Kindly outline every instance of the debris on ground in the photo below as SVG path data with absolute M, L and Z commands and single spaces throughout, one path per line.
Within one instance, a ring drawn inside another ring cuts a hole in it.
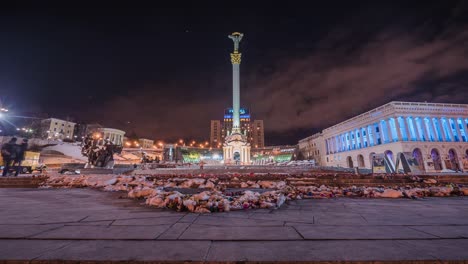
M 128 198 L 145 199 L 145 204 L 159 208 L 168 208 L 180 211 L 189 211 L 199 213 L 223 212 L 227 211 L 263 208 L 269 209 L 281 207 L 287 200 L 308 199 L 325 199 L 341 197 L 366 198 L 401 198 L 416 199 L 427 197 L 468 196 L 468 187 L 462 185 L 442 183 L 436 179 L 430 178 L 423 179 L 417 176 L 407 176 L 403 182 L 390 186 L 384 184 L 380 186 L 346 185 L 339 181 L 337 175 L 329 176 L 328 184 L 319 184 L 320 175 L 275 175 L 269 174 L 255 175 L 251 173 L 244 175 L 239 174 L 231 175 L 207 175 L 167 176 L 117 175 L 111 174 L 107 175 L 59 174 L 50 176 L 42 188 L 58 187 L 65 188 L 97 188 L 106 191 L 121 191 L 126 192 Z M 381 176 L 372 179 L 377 182 L 383 182 L 394 180 L 393 177 Z M 189 193 L 183 191 L 187 190 L 195 190 Z M 367 181 L 370 185 L 373 181 Z

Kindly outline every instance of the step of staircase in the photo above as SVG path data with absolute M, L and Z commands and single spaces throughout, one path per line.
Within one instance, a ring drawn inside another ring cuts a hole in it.
M 47 178 L 47 176 L 27 176 L 13 177 L 9 176 L 11 177 L 0 177 L 0 188 L 37 188 L 45 182 Z

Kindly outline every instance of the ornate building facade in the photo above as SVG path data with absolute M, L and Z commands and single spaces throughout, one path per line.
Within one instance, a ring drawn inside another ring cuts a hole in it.
M 304 139 L 298 143 L 303 156 L 312 149 L 307 145 L 313 142 L 318 145 L 317 150 L 322 151 L 320 155 L 316 156 L 321 165 L 328 166 L 371 168 L 373 157 L 377 154 L 383 154 L 392 165 L 396 165 L 397 158 L 402 152 L 416 160 L 420 170 L 428 172 L 439 172 L 445 170 L 461 170 L 468 171 L 468 105 L 462 104 L 422 103 L 412 102 L 391 102 L 384 105 L 335 125 L 324 130 L 315 136 Z

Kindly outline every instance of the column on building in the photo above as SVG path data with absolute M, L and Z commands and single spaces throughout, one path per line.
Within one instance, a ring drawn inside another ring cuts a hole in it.
M 354 148 L 353 148 L 354 150 L 358 149 L 358 142 L 356 130 L 351 130 L 352 135 L 353 133 L 354 141 Z
M 333 153 L 335 153 L 337 152 L 336 148 L 336 144 L 335 137 L 334 135 L 331 139 L 333 148 L 332 147 Z
M 400 116 L 397 120 L 398 120 L 398 125 L 400 125 L 400 130 L 402 137 L 402 141 L 410 141 L 411 135 L 410 127 L 408 126 L 406 122 L 406 118 L 404 116 Z M 403 134 L 404 132 L 404 136 Z
M 448 135 L 450 138 L 451 139 L 447 141 L 450 141 L 455 142 L 455 138 L 454 137 L 452 128 L 450 123 L 450 119 L 448 118 L 442 118 L 440 119 L 445 121 L 445 127 L 448 133 Z
M 356 130 L 358 131 L 357 135 L 359 135 L 359 139 L 358 143 L 360 143 L 360 147 L 358 148 L 364 148 L 364 144 L 363 137 L 362 129 L 360 127 Z
M 412 122 L 410 122 L 410 117 L 405 116 L 404 115 L 403 120 L 407 133 L 407 140 L 410 141 L 417 141 L 417 137 L 415 132 L 414 131 L 414 127 L 412 126 Z
M 395 123 L 395 129 L 396 133 L 397 141 L 403 141 L 403 139 L 401 131 L 401 127 L 397 116 L 396 115 L 393 119 Z
M 333 154 L 334 154 L 334 148 L 333 137 L 331 137 L 329 138 L 330 146 L 330 153 Z
M 368 125 L 366 129 L 367 129 L 367 135 L 370 135 L 368 136 L 369 142 L 369 146 L 374 146 L 376 143 L 376 139 L 375 132 L 372 130 L 374 130 L 374 126 L 371 124 L 372 125 Z
M 353 147 L 355 148 L 353 148 L 354 150 L 358 149 L 358 142 L 356 130 L 351 130 L 351 132 L 353 135 L 354 139 L 354 143 Z
M 364 144 L 363 142 L 363 148 L 368 147 L 369 145 L 369 141 L 368 137 L 367 126 L 361 128 L 361 133 L 363 140 Z
M 335 142 L 335 149 L 336 151 L 334 152 L 338 153 L 340 151 L 339 148 L 339 136 L 335 136 L 334 138 Z
M 348 131 L 347 133 L 348 137 L 347 135 L 348 141 L 348 150 L 353 150 L 353 135 L 351 131 Z
M 342 147 L 342 151 L 346 151 L 346 140 L 345 136 L 346 137 L 345 133 L 342 133 L 341 135 Z
M 425 138 L 425 141 L 431 141 L 431 134 L 430 127 L 427 126 L 426 119 L 423 117 L 419 117 L 419 120 L 421 123 L 422 136 Z
M 392 136 L 391 127 L 390 123 L 391 125 L 391 121 L 390 119 L 386 119 L 385 122 L 387 130 L 388 136 L 388 138 L 386 138 L 387 143 L 391 143 L 392 141 Z
M 437 133 L 439 137 L 439 140 L 446 142 L 447 140 L 441 123 L 441 119 L 439 118 L 434 118 L 433 121 L 435 120 L 437 121 L 437 125 L 434 124 L 437 130 Z
M 334 136 L 332 137 L 333 147 L 333 152 L 336 153 L 337 153 L 337 147 L 336 136 Z
M 358 131 L 359 130 L 356 129 L 352 130 L 352 131 L 354 135 L 355 149 L 359 149 L 359 144 L 358 135 Z
M 453 124 L 455 126 L 455 130 L 457 133 L 458 140 L 459 142 L 463 142 L 462 134 L 460 130 L 460 126 L 458 124 L 458 118 L 454 117 L 456 118 L 452 118 Z
M 418 136 L 421 141 L 427 141 L 427 132 L 425 130 L 425 125 L 422 121 L 421 123 L 421 117 L 415 117 L 413 118 L 415 125 L 416 123 L 417 132 Z
M 462 117 L 461 120 L 462 129 L 465 135 L 465 142 L 468 142 L 468 127 L 467 129 L 468 123 L 468 119 L 466 119 Z
M 434 120 L 432 117 L 428 117 L 429 122 L 431 126 L 434 139 L 434 141 L 441 141 L 441 137 L 439 137 L 439 134 L 437 130 L 435 125 Z
M 382 144 L 386 143 L 384 141 L 384 137 L 383 128 L 382 121 L 379 121 L 377 124 L 378 128 L 379 126 L 379 131 L 378 136 L 379 134 L 380 143 Z M 376 141 L 376 145 L 378 145 L 378 141 Z M 376 134 L 376 140 L 377 138 L 377 132 Z
M 352 149 L 355 150 L 357 149 L 357 138 L 356 131 L 354 130 L 350 130 L 352 143 Z
M 384 144 L 385 143 L 384 138 L 385 140 L 383 129 L 383 122 L 381 121 L 379 121 L 377 125 L 378 125 L 379 129 L 379 136 L 381 144 Z
M 413 132 L 415 133 L 415 139 L 418 141 L 423 141 L 421 136 L 419 132 L 418 126 L 416 122 L 417 122 L 415 117 L 407 117 L 407 122 L 410 121 L 413 128 Z
M 465 127 L 465 123 L 463 119 L 464 118 L 456 118 L 456 125 L 458 129 L 460 136 L 460 142 L 466 142 L 468 141 L 466 132 Z M 461 124 L 461 129 L 460 127 Z

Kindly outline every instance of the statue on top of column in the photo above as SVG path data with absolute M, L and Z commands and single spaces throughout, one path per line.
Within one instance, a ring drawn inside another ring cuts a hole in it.
M 240 41 L 242 40 L 243 34 L 244 33 L 235 32 L 230 35 L 227 37 L 233 40 L 234 44 L 234 53 L 238 53 L 239 45 Z

